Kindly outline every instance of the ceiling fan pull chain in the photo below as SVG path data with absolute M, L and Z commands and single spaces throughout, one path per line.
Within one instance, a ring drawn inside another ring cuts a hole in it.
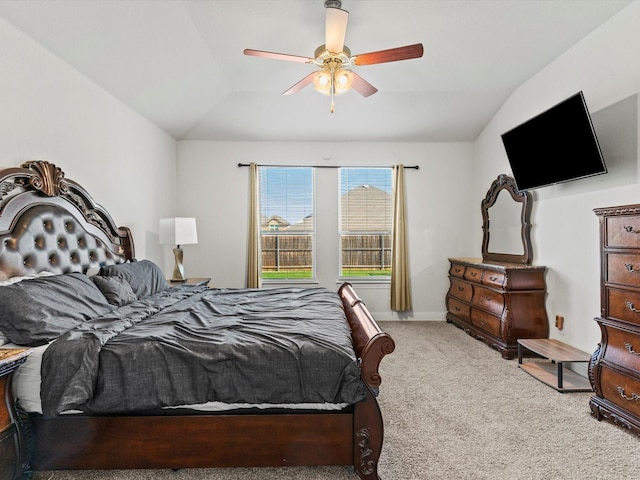
M 330 85 L 331 104 L 330 113 L 334 113 L 334 104 L 335 84 L 335 72 L 334 68 L 331 68 Z

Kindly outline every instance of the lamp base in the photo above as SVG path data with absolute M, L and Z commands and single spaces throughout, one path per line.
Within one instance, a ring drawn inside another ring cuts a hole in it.
M 185 282 L 186 280 L 184 268 L 183 263 L 183 253 L 182 248 L 178 247 L 173 249 L 175 260 L 173 275 L 170 281 L 173 282 Z

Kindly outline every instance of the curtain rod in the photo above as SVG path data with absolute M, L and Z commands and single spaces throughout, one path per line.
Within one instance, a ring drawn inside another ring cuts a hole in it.
M 324 165 L 277 165 L 259 164 L 255 164 L 258 166 L 286 167 L 302 167 L 325 168 L 391 168 L 387 166 L 346 166 Z M 404 166 L 404 169 L 413 169 L 418 170 L 420 165 L 414 165 L 412 166 Z M 239 167 L 249 167 L 251 164 L 239 163 L 236 165 Z

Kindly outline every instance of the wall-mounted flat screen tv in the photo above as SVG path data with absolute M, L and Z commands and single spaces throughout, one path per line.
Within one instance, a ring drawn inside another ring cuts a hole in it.
M 586 103 L 581 91 L 524 123 L 503 134 L 502 139 L 517 187 L 521 191 L 534 189 L 558 183 L 606 173 L 606 167 Z

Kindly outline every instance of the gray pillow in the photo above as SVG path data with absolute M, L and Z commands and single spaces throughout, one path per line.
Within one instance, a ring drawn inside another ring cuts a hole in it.
M 116 276 L 98 276 L 90 277 L 103 294 L 109 303 L 116 306 L 122 306 L 137 300 L 137 298 L 130 285 L 124 278 Z
M 0 329 L 10 341 L 19 345 L 36 346 L 45 344 L 86 321 L 104 314 L 114 309 L 96 286 L 86 275 L 78 273 L 48 276 L 25 280 L 12 285 L 0 287 Z
M 164 275 L 158 266 L 154 263 L 148 260 L 140 260 L 142 261 L 105 266 L 101 268 L 99 275 L 104 276 L 115 276 L 123 278 L 128 282 L 137 298 L 140 299 L 145 297 L 170 288 Z

